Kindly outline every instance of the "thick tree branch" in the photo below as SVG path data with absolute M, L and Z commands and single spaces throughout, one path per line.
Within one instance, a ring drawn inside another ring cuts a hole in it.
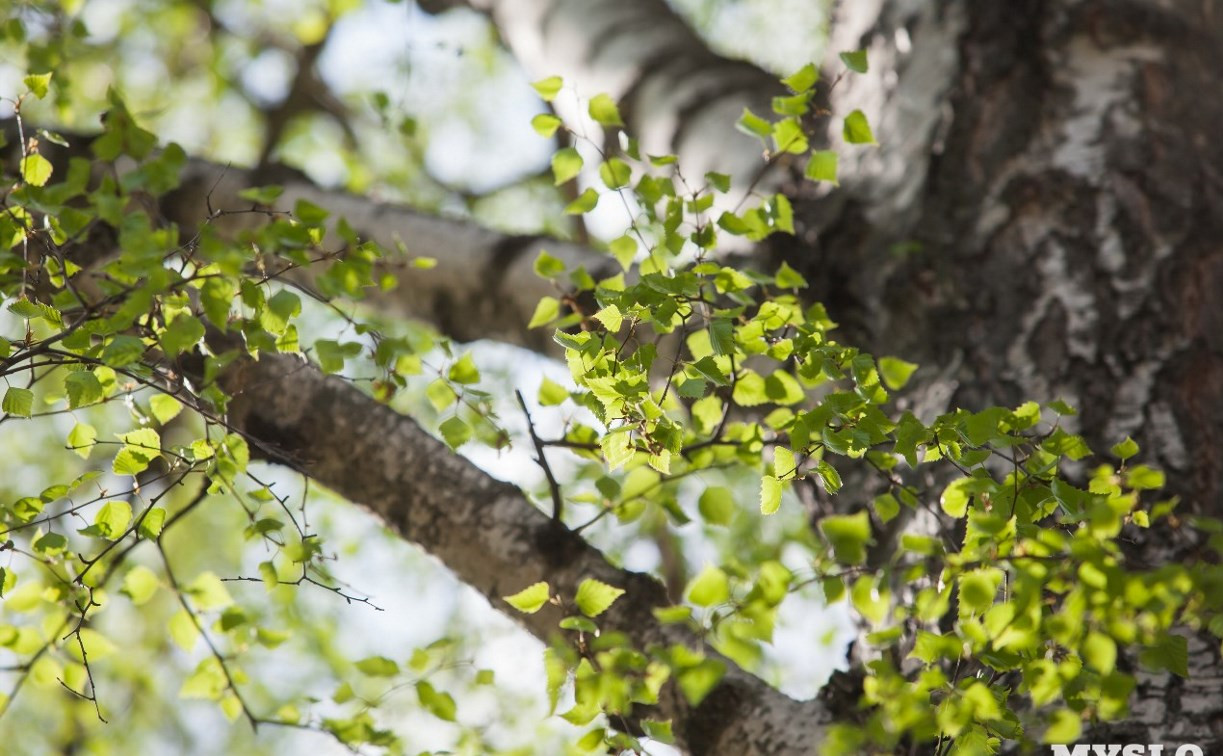
M 258 361 L 247 360 L 228 371 L 222 382 L 231 395 L 230 420 L 273 457 L 371 510 L 395 532 L 425 548 L 463 580 L 545 642 L 556 634 L 561 611 L 550 605 L 532 616 L 516 612 L 502 598 L 538 581 L 547 581 L 555 594 L 572 599 L 581 581 L 591 577 L 628 590 L 598 621 L 603 630 L 624 632 L 638 648 L 682 644 L 699 649 L 703 642 L 680 626 L 659 624 L 650 610 L 669 604 L 664 587 L 651 577 L 616 568 L 597 550 L 532 505 L 515 486 L 493 479 L 422 430 L 414 421 L 369 398 L 344 380 L 326 376 L 294 357 L 266 355 Z M 653 717 L 671 718 L 680 745 L 692 754 L 807 754 L 818 741 L 833 712 L 820 701 L 796 702 L 704 647 L 705 653 L 726 663 L 727 675 L 700 705 L 693 707 L 669 684 Z

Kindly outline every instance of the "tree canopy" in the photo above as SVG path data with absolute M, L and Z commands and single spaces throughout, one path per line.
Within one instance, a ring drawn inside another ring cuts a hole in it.
M 975 47 L 1014 41 L 993 12 L 949 2 L 943 14 L 889 3 L 834 6 L 823 60 L 745 62 L 707 41 L 731 5 L 685 3 L 686 20 L 659 0 L 399 3 L 29 2 L 12 5 L 0 30 L 1 69 L 0 356 L 0 725 L 16 752 L 184 749 L 198 753 L 328 746 L 371 752 L 997 753 L 1084 742 L 1218 744 L 1217 663 L 1223 629 L 1223 523 L 1217 511 L 1215 307 L 1208 302 L 1218 177 L 1205 176 L 1175 202 L 1107 140 L 1182 127 L 1175 150 L 1195 150 L 1196 119 L 1163 118 L 1158 83 L 1168 48 L 1187 39 L 1203 71 L 1218 70 L 1212 25 L 1193 27 L 1184 8 L 1115 29 L 1078 11 L 1048 12 L 1030 50 L 1005 48 L 1017 65 L 1064 56 L 1064 80 L 995 72 Z M 1048 128 L 1014 126 L 973 83 L 995 77 L 1028 93 Z M 798 24 L 814 58 L 823 35 L 806 4 L 778 4 L 753 47 Z M 1142 82 L 1143 120 L 1126 111 L 1115 81 Z M 1057 187 L 1079 180 L 1095 209 L 1068 211 Z M 833 660 L 816 680 L 785 670 L 814 655 Z M 1180 206 L 1197 208 L 1192 232 L 1174 233 Z M 851 648 L 835 642 L 832 616 L 848 617 Z M 1195 315 L 1166 314 L 1148 287 Z M 521 664 L 523 630 L 544 647 Z

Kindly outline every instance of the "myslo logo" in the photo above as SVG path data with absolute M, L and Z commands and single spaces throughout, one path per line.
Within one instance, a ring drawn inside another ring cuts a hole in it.
M 1164 745 L 1152 745 L 1130 744 L 1126 745 L 1114 744 L 1107 745 L 1099 744 L 1079 744 L 1072 747 L 1064 745 L 1052 745 L 1052 756 L 1203 756 L 1203 751 L 1199 746 L 1188 744 L 1180 746 L 1174 751 L 1165 751 Z

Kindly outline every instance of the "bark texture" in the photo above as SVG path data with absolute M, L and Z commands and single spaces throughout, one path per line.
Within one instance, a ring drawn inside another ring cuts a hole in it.
M 698 649 L 703 643 L 680 626 L 659 624 L 650 610 L 668 604 L 664 587 L 650 576 L 614 568 L 599 551 L 537 509 L 515 486 L 495 480 L 425 432 L 412 420 L 378 403 L 341 378 L 327 377 L 295 357 L 266 355 L 257 362 L 248 360 L 229 370 L 221 382 L 233 398 L 229 419 L 249 437 L 258 454 L 296 469 L 375 513 L 396 533 L 421 546 L 541 640 L 550 640 L 564 614 L 550 604 L 536 614 L 520 614 L 502 599 L 538 581 L 548 581 L 554 593 L 571 599 L 583 579 L 594 578 L 627 590 L 628 594 L 597 619 L 602 630 L 623 632 L 641 649 L 682 644 Z M 665 687 L 656 711 L 641 712 L 646 717 L 671 719 L 680 746 L 691 754 L 761 755 L 809 752 L 834 714 L 820 701 L 796 702 L 706 648 L 704 653 L 725 663 L 727 675 L 698 706 L 690 706 L 672 683 Z
M 834 95 L 835 108 L 862 107 L 881 125 L 879 154 L 862 158 L 840 193 L 801 200 L 807 235 L 773 249 L 819 284 L 834 316 L 875 353 L 901 355 L 925 365 L 908 400 L 927 418 L 953 405 L 970 408 L 1061 397 L 1082 411 L 1073 421 L 1099 453 L 1129 433 L 1143 445 L 1144 459 L 1163 467 L 1187 510 L 1218 516 L 1223 467 L 1219 438 L 1223 424 L 1223 312 L 1216 295 L 1223 290 L 1223 148 L 1214 136 L 1223 113 L 1223 97 L 1211 96 L 1223 71 L 1223 18 L 1213 3 L 1031 1 L 1008 4 L 948 2 L 843 3 L 837 40 L 842 48 L 867 48 L 875 71 Z M 1190 679 L 1137 672 L 1139 683 L 1132 716 L 1123 724 L 1100 727 L 1082 742 L 1197 744 L 1208 753 L 1223 747 L 1223 676 L 1217 638 L 1190 637 Z M 1191 555 L 1197 539 L 1170 528 L 1131 548 L 1139 563 L 1161 564 Z M 893 143 L 907 170 L 893 171 Z
M 561 75 L 581 99 L 605 93 L 618 101 L 629 132 L 639 140 L 645 153 L 677 155 L 686 175 L 698 179 L 711 169 L 728 173 L 744 188 L 764 166 L 759 141 L 738 131 L 734 125 L 746 107 L 765 117 L 771 113 L 771 98 L 785 92 L 774 76 L 749 63 L 717 55 L 661 0 L 467 0 L 466 4 L 489 15 L 515 56 L 534 77 Z M 582 110 L 572 96 L 561 96 L 555 105 L 571 122 Z M 436 10 L 460 3 L 434 0 L 423 5 Z
M 366 302 L 387 314 L 423 319 L 459 341 L 493 339 L 546 352 L 555 350 L 549 329 L 526 329 L 540 297 L 558 294 L 552 284 L 534 273 L 534 261 L 543 249 L 572 269 L 583 265 L 593 276 L 604 277 L 619 269 L 610 256 L 570 242 L 538 236 L 509 235 L 468 222 L 443 217 L 334 190 L 323 189 L 304 178 L 293 175 L 267 177 L 202 161 L 192 161 L 178 190 L 164 198 L 159 209 L 162 215 L 190 232 L 206 219 L 210 205 L 214 210 L 240 210 L 252 206 L 237 196 L 241 190 L 263 183 L 274 183 L 285 188 L 272 209 L 289 212 L 302 199 L 329 210 L 332 223 L 343 217 L 362 241 L 374 241 L 388 254 L 379 264 L 379 271 L 394 274 L 399 284 L 389 293 L 368 289 Z M 266 222 L 262 214 L 234 214 L 214 220 L 227 234 Z M 294 270 L 290 280 L 309 289 L 320 268 Z M 343 250 L 344 242 L 332 232 L 323 244 L 330 251 Z M 432 257 L 436 267 L 421 270 L 410 263 L 416 257 Z

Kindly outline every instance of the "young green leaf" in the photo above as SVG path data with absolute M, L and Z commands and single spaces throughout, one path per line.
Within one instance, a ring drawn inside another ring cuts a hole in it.
M 836 152 L 825 150 L 816 150 L 811 153 L 805 168 L 805 176 L 814 181 L 826 181 L 839 186 L 838 175 L 838 164 L 839 158 Z
M 575 603 L 580 611 L 588 617 L 597 617 L 609 608 L 626 591 L 588 577 L 580 583 L 575 598 Z
M 49 72 L 42 74 L 31 74 L 24 77 L 23 82 L 26 88 L 38 99 L 43 99 L 48 92 L 50 82 L 52 78 L 53 72 Z
M 807 92 L 817 83 L 819 74 L 816 67 L 813 63 L 809 63 L 791 75 L 781 79 L 782 84 L 791 90 L 797 93 Z
M 562 124 L 561 120 L 557 117 L 549 113 L 540 113 L 532 118 L 531 124 L 535 131 L 541 136 L 545 138 L 551 138 Z
M 588 213 L 596 207 L 600 196 L 593 188 L 587 188 L 574 200 L 564 208 L 564 214 L 577 215 Z
M 584 163 L 582 157 L 575 148 L 567 147 L 556 152 L 552 158 L 551 163 L 555 184 L 559 186 L 575 178 L 580 172 Z
M 854 110 L 844 119 L 843 134 L 846 141 L 852 144 L 876 144 L 874 136 L 865 114 L 860 110 Z
M 0 406 L 3 412 L 10 415 L 21 417 L 31 417 L 34 395 L 30 389 L 10 386 L 6 391 Z
M 605 126 L 624 126 L 616 104 L 608 94 L 600 94 L 591 99 L 589 106 L 589 114 L 599 124 Z
M 563 79 L 558 76 L 551 76 L 532 83 L 531 86 L 544 101 L 552 101 L 556 97 L 563 85 Z
M 550 597 L 550 589 L 547 582 L 538 582 L 511 596 L 504 596 L 503 599 L 513 607 L 523 613 L 532 614 L 538 611 L 547 603 Z
M 39 153 L 31 153 L 21 160 L 20 169 L 23 180 L 30 185 L 41 187 L 45 185 L 50 178 L 53 170 L 52 163 Z
M 773 476 L 762 476 L 761 482 L 760 503 L 760 510 L 763 515 L 771 515 L 780 509 L 782 486 L 780 480 Z
M 890 390 L 899 390 L 904 387 L 918 366 L 914 364 L 895 357 L 880 357 L 878 361 L 879 371 L 884 383 Z
M 839 57 L 851 71 L 861 74 L 865 74 L 869 69 L 866 50 L 857 50 L 859 51 L 844 52 L 840 53 Z
M 724 571 L 714 565 L 707 565 L 690 583 L 686 592 L 689 600 L 698 606 L 708 607 L 723 603 L 730 598 L 729 578 Z
M 702 494 L 698 503 L 699 511 L 706 522 L 712 525 L 718 525 L 725 526 L 731 523 L 735 509 L 735 504 L 733 496 L 729 490 L 723 487 L 714 486 L 706 489 Z

